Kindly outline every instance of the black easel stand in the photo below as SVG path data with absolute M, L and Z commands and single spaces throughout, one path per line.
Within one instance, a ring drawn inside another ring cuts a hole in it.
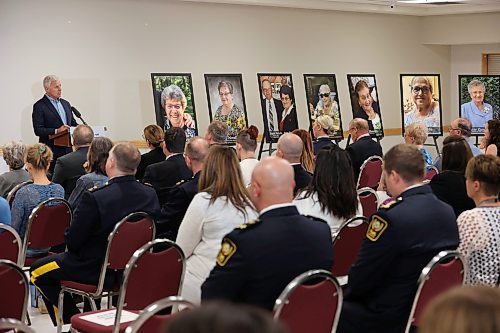
M 441 157 L 441 156 L 438 145 L 437 140 L 437 138 L 440 136 L 434 135 L 432 136 L 433 140 L 433 143 L 430 144 L 424 143 L 424 146 L 432 146 L 430 147 L 434 146 L 436 149 L 437 154 L 440 159 Z
M 269 152 L 268 154 L 270 157 L 272 153 L 275 149 L 272 148 L 273 141 L 270 135 L 269 136 L 267 130 L 265 130 L 260 144 L 258 158 L 260 161 L 263 152 Z M 264 144 L 267 140 L 267 137 L 269 137 L 269 144 L 268 149 L 262 149 L 264 148 Z

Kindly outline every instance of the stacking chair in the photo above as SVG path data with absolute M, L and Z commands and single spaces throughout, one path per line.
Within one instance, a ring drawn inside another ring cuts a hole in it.
M 32 183 L 31 179 L 30 181 L 23 182 L 17 185 L 8 193 L 7 197 L 7 201 L 10 207 L 12 208 L 12 205 L 16 194 L 19 189 L 24 186 Z
M 423 270 L 418 280 L 418 289 L 413 304 L 407 324 L 405 332 L 410 332 L 411 328 L 419 326 L 422 314 L 428 303 L 437 296 L 453 287 L 462 285 L 465 281 L 467 269 L 464 259 L 457 251 L 442 251 L 435 256 Z
M 323 270 L 311 270 L 300 275 L 290 282 L 276 301 L 273 311 L 274 319 L 281 322 L 288 328 L 290 333 L 307 333 L 311 332 L 320 333 L 326 333 L 335 332 L 340 314 L 342 303 L 342 290 L 336 278 L 332 276 L 330 272 Z
M 29 217 L 23 244 L 22 261 L 23 267 L 29 267 L 37 260 L 41 257 L 33 258 L 27 258 L 26 255 L 28 248 L 48 248 L 59 245 L 64 244 L 64 234 L 66 230 L 70 225 L 72 218 L 72 211 L 68 202 L 62 198 L 51 198 L 42 202 L 35 207 Z
M 9 260 L 19 265 L 21 260 L 22 254 L 22 243 L 20 238 L 18 234 L 15 229 L 8 225 L 0 223 L 0 259 L 4 259 Z
M 185 267 L 185 257 L 180 247 L 171 241 L 166 239 L 157 239 L 145 245 L 135 252 L 127 264 L 124 272 L 117 305 L 116 309 L 110 310 L 100 310 L 76 315 L 71 318 L 72 332 L 113 333 L 124 332 L 130 321 L 126 323 L 121 323 L 120 320 L 123 311 L 127 311 L 137 313 L 145 308 L 152 303 L 169 296 L 179 295 L 184 275 Z M 106 311 L 115 311 L 114 325 L 110 326 L 104 326 L 84 319 L 84 316 L 95 313 L 102 313 Z
M 161 311 L 169 308 L 170 307 L 181 305 L 188 309 L 196 308 L 194 304 L 183 299 L 183 298 L 176 296 L 169 296 L 171 297 L 164 298 L 153 303 L 148 306 L 142 311 L 140 313 L 136 320 L 133 322 L 126 328 L 125 333 L 155 333 L 160 332 L 160 330 L 173 315 L 156 315 Z
M 382 158 L 378 156 L 372 156 L 364 161 L 360 169 L 360 172 L 357 183 L 357 189 L 365 187 L 369 187 L 375 190 L 377 189 L 382 175 Z
M 379 202 L 378 196 L 375 190 L 369 187 L 364 187 L 357 190 L 358 197 L 362 206 L 363 210 L 363 215 L 368 219 L 372 215 L 378 210 L 378 206 Z
M 344 223 L 340 228 L 333 240 L 333 261 L 332 274 L 337 277 L 341 277 L 347 275 L 351 266 L 355 263 L 357 257 L 363 240 L 365 238 L 368 227 L 368 220 L 362 216 L 355 216 Z
M 108 237 L 107 247 L 102 267 L 100 273 L 97 285 L 88 284 L 65 280 L 61 281 L 61 289 L 58 302 L 58 313 L 59 317 L 57 331 L 61 332 L 62 328 L 64 308 L 63 307 L 64 293 L 77 294 L 87 298 L 90 302 L 91 307 L 94 312 L 98 309 L 94 300 L 109 296 L 117 295 L 119 290 L 119 286 L 113 286 L 110 288 L 104 288 L 105 277 L 108 270 L 120 271 L 124 270 L 128 262 L 136 250 L 155 238 L 155 227 L 153 219 L 147 213 L 141 212 L 136 212 L 130 214 L 116 224 L 113 230 Z
M 427 166 L 426 169 L 425 176 L 425 180 L 428 182 L 437 174 L 439 173 L 438 169 L 434 166 Z
M 6 260 L 0 260 L 0 318 L 9 318 L 16 319 L 22 322 L 26 320 L 27 313 L 28 293 L 28 280 L 22 269 L 12 261 Z
M 35 331 L 31 328 L 20 321 L 15 319 L 6 318 L 2 318 L 1 320 L 0 318 L 0 332 L 4 332 L 4 330 L 10 331 L 11 330 L 15 330 L 15 332 L 31 333 L 35 333 Z

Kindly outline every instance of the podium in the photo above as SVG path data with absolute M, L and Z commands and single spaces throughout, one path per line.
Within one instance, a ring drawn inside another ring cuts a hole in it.
M 67 128 L 66 130 L 56 133 L 58 134 L 49 135 L 49 139 L 54 140 L 54 144 L 55 146 L 64 147 L 72 147 L 71 141 L 70 132 Z

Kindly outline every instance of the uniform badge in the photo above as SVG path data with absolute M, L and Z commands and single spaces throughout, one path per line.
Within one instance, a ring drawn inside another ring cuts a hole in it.
M 390 198 L 385 200 L 380 207 L 382 209 L 388 209 L 393 207 L 397 204 L 401 202 L 402 202 L 403 198 L 401 197 L 397 197 L 399 198 Z
M 236 251 L 237 248 L 235 244 L 229 239 L 224 237 L 221 248 L 217 257 L 217 261 L 218 265 L 223 266 L 225 266 L 228 261 L 231 257 Z
M 370 224 L 368 228 L 366 236 L 369 240 L 373 241 L 377 241 L 382 234 L 387 228 L 388 224 L 388 222 L 376 215 L 374 215 Z

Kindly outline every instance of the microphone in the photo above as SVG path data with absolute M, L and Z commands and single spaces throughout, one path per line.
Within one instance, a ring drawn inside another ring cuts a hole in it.
M 82 117 L 81 113 L 73 106 L 71 106 L 71 110 L 76 117 L 80 119 L 83 123 L 84 125 L 88 125 L 87 124 L 83 118 Z

